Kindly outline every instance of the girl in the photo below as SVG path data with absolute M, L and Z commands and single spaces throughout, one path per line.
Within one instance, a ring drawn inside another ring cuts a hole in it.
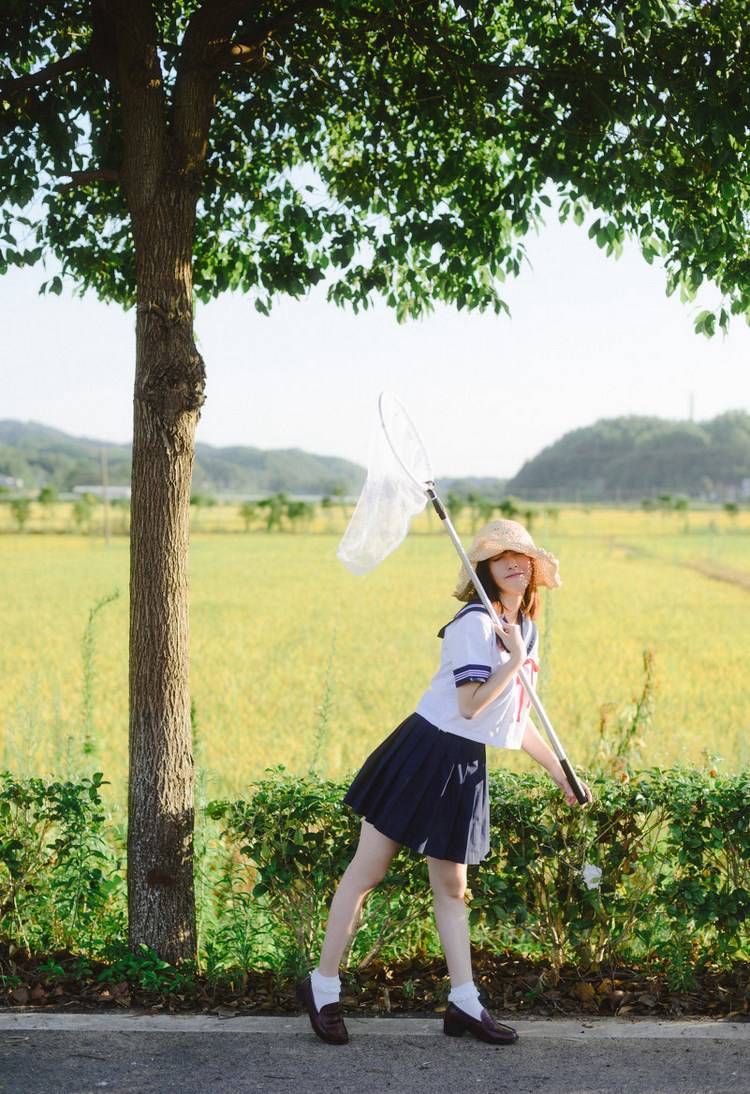
M 364 899 L 384 877 L 399 846 L 406 846 L 427 857 L 437 928 L 446 958 L 451 985 L 443 1028 L 447 1035 L 460 1036 L 467 1030 L 483 1041 L 504 1045 L 518 1040 L 516 1030 L 495 1021 L 481 1004 L 472 976 L 466 898 L 467 865 L 479 863 L 489 852 L 489 807 L 485 744 L 501 748 L 522 748 L 547 770 L 571 806 L 577 801 L 555 754 L 527 720 L 530 704 L 517 671 L 524 665 L 532 684 L 538 671 L 538 636 L 534 622 L 539 606 L 538 586 L 560 586 L 557 558 L 535 545 L 526 529 L 515 521 L 499 520 L 485 525 L 477 534 L 467 555 L 502 622 L 497 631 L 463 568 L 453 595 L 468 603 L 438 633 L 443 640 L 440 667 L 416 708 L 365 760 L 342 800 L 363 817 L 357 850 L 338 885 L 330 907 L 325 938 L 318 965 L 297 987 L 297 999 L 308 1012 L 314 1032 L 327 1043 L 343 1044 L 349 1040 L 341 1012 L 339 966 L 344 951 L 360 917 Z M 592 791 L 582 782 L 588 802 Z

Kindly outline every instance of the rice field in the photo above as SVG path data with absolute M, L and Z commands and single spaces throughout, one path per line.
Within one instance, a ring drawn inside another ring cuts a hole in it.
M 354 772 L 365 756 L 415 705 L 439 662 L 438 629 L 460 606 L 450 596 L 459 565 L 455 552 L 434 518 L 421 517 L 405 543 L 369 575 L 353 577 L 334 556 L 345 518 L 341 513 L 321 515 L 308 533 L 221 532 L 222 507 L 201 512 L 191 538 L 191 690 L 195 706 L 202 795 L 238 795 L 269 766 L 280 764 L 302 773 L 314 762 L 322 774 L 338 778 Z M 750 673 L 750 513 L 701 512 L 666 515 L 629 510 L 565 510 L 539 515 L 533 530 L 536 541 L 559 556 L 563 587 L 543 596 L 540 690 L 551 718 L 574 764 L 584 767 L 597 749 L 601 706 L 624 707 L 641 690 L 643 650 L 654 651 L 656 710 L 641 744 L 642 765 L 705 764 L 730 772 L 750 763 Z M 0 765 L 20 773 L 61 774 L 92 766 L 105 772 L 117 800 L 124 799 L 127 761 L 128 540 L 123 536 L 41 535 L 30 532 L 0 535 Z M 92 754 L 85 756 L 81 641 L 92 606 L 117 589 L 119 594 L 95 618 Z M 488 764 L 521 770 L 533 765 L 521 752 L 488 749 Z M 466 542 L 471 534 L 468 520 L 459 525 Z

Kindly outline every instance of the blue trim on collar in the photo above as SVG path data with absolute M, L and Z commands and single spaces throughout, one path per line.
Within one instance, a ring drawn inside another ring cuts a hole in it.
M 525 638 L 527 647 L 527 655 L 530 653 L 536 640 L 536 636 L 537 630 L 535 625 L 519 608 L 519 616 L 522 636 Z M 437 633 L 438 638 L 444 638 L 447 627 L 463 616 L 472 612 L 481 612 L 486 615 L 490 615 L 485 606 L 480 601 L 475 602 L 471 602 L 460 609 L 452 619 L 442 627 Z
M 459 610 L 454 617 L 437 632 L 438 638 L 443 638 L 447 627 L 463 616 L 472 612 L 481 612 L 488 616 L 489 614 L 485 606 L 480 602 L 468 604 Z

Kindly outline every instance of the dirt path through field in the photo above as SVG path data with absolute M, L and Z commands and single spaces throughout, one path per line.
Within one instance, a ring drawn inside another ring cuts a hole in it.
M 691 570 L 698 573 L 707 578 L 730 584 L 750 592 L 750 572 L 737 569 L 706 559 L 695 559 L 671 560 L 637 545 L 620 541 L 612 541 L 612 547 L 624 552 L 627 558 L 653 560 Z

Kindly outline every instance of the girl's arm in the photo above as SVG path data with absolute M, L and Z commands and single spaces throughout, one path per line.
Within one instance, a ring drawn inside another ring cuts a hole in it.
M 483 683 L 469 682 L 457 687 L 459 711 L 463 718 L 470 719 L 477 715 L 505 689 L 523 663 L 526 652 L 519 625 L 515 624 L 501 624 L 500 629 L 493 627 L 502 638 L 504 644 L 511 656 L 508 662 L 499 666 Z
M 522 664 L 522 658 L 513 659 L 502 665 L 483 683 L 471 682 L 460 685 L 457 689 L 458 706 L 461 716 L 466 719 L 470 719 L 477 715 L 505 689 Z
M 564 792 L 568 804 L 577 804 L 577 799 L 568 782 L 567 777 L 556 755 L 546 742 L 542 739 L 541 734 L 528 718 L 521 747 L 528 754 L 538 763 L 545 768 L 554 782 Z M 579 778 L 580 783 L 588 800 L 593 800 L 590 788 Z

